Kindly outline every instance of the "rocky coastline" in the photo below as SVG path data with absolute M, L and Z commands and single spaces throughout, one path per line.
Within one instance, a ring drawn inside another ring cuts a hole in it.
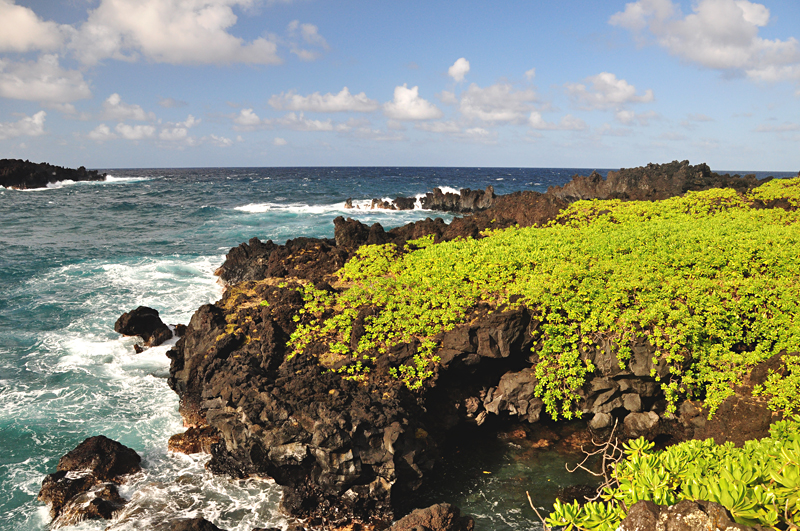
M 541 193 L 525 191 L 497 197 L 492 189 L 446 194 L 437 189 L 427 197 L 436 210 L 469 214 L 449 222 L 430 218 L 386 231 L 379 223 L 368 226 L 354 219 L 336 218 L 333 239 L 298 238 L 281 245 L 255 238 L 232 249 L 216 273 L 226 287 L 222 300 L 199 307 L 171 351 L 169 385 L 180 397 L 180 412 L 189 430 L 170 439 L 171 450 L 210 453 L 209 470 L 236 478 L 255 477 L 272 478 L 284 489 L 280 510 L 298 520 L 297 529 L 472 529 L 471 519 L 460 516 L 457 509 L 435 506 L 399 519 L 414 508 L 401 503 L 434 475 L 450 432 L 461 425 L 479 429 L 511 429 L 515 426 L 541 426 L 545 432 L 557 432 L 563 424 L 551 422 L 540 398 L 534 397 L 537 317 L 529 308 L 475 308 L 470 321 L 436 337 L 440 362 L 433 377 L 419 391 L 411 391 L 399 381 L 351 381 L 318 366 L 322 344 L 296 355 L 288 345 L 291 335 L 308 319 L 300 313 L 305 303 L 301 287 L 308 284 L 333 294 L 341 290 L 333 276 L 363 245 L 406 242 L 429 236 L 436 242 L 483 237 L 484 230 L 546 225 L 572 202 L 583 199 L 656 200 L 723 186 L 745 191 L 765 183 L 750 176 L 717 175 L 706 166 L 676 162 L 610 172 L 606 180 L 595 173 Z M 579 392 L 578 409 L 586 420 L 570 424 L 574 446 L 609 435 L 615 423 L 626 439 L 642 436 L 661 445 L 708 437 L 737 444 L 767 435 L 770 423 L 781 417 L 752 395 L 753 387 L 764 383 L 770 370 L 782 370 L 776 356 L 753 369 L 710 419 L 701 403 L 683 400 L 675 414 L 669 413 L 659 379 L 668 376 L 666 362 L 656 360 L 656 348 L 643 338 L 631 342 L 631 362 L 623 369 L 609 346 L 611 338 L 597 336 L 581 355 L 596 368 Z M 377 363 L 378 372 L 412 362 L 421 345 L 414 341 L 393 346 Z M 370 310 L 358 314 L 350 341 L 358 343 Z M 669 512 L 649 506 L 636 518 L 658 520 Z M 797 208 L 778 200 L 764 203 L 759 208 Z M 399 209 L 409 204 L 405 197 L 378 207 Z M 187 529 L 214 529 L 200 521 L 182 524 Z M 710 512 L 706 505 L 691 510 Z
M 27 160 L 9 159 L 1 159 L 0 164 L 0 186 L 8 188 L 24 190 L 28 189 L 45 188 L 48 184 L 63 181 L 103 181 L 108 174 L 99 174 L 97 170 L 87 170 L 82 166 L 77 169 L 71 169 L 44 163 L 34 163 Z

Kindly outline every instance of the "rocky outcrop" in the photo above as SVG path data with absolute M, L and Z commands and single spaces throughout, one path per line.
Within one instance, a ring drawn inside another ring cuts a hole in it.
M 445 503 L 431 506 L 427 508 L 415 510 L 392 525 L 389 531 L 473 531 L 474 527 L 474 521 L 472 517 L 466 516 L 462 517 L 458 508 Z
M 156 346 L 161 344 L 173 337 L 173 333 L 167 325 L 160 319 L 158 310 L 144 306 L 140 306 L 129 312 L 124 313 L 119 317 L 114 326 L 116 332 L 126 336 L 138 336 L 143 339 L 145 346 Z
M 715 502 L 685 500 L 671 506 L 660 506 L 650 501 L 639 501 L 630 507 L 626 516 L 620 524 L 618 531 L 755 531 L 755 528 L 736 523 L 726 508 Z
M 438 188 L 434 188 L 433 192 L 429 192 L 419 199 L 419 203 L 422 209 L 461 213 L 471 213 L 488 209 L 494 204 L 496 197 L 492 186 L 488 186 L 484 191 L 467 189 L 461 189 L 459 193 L 445 192 Z M 369 209 L 400 210 L 412 210 L 417 207 L 417 199 L 412 197 L 398 197 L 393 200 L 372 199 Z M 352 198 L 345 201 L 345 208 L 353 208 Z
M 446 223 L 440 218 L 423 220 L 390 230 L 341 217 L 336 219 L 333 240 L 300 238 L 280 245 L 255 239 L 230 251 L 218 275 L 229 285 L 221 301 L 202 306 L 191 319 L 185 334 L 168 354 L 171 360 L 169 384 L 180 396 L 180 411 L 186 423 L 218 434 L 219 442 L 204 444 L 212 456 L 208 466 L 213 472 L 237 477 L 270 476 L 283 488 L 282 508 L 290 515 L 321 521 L 331 527 L 361 522 L 384 525 L 399 515 L 397 502 L 429 478 L 449 430 L 460 424 L 495 426 L 504 422 L 538 423 L 546 417 L 541 399 L 535 397 L 537 348 L 541 333 L 534 315 L 524 307 L 498 308 L 491 314 L 488 307 L 476 306 L 464 324 L 434 338 L 441 343 L 439 367 L 421 392 L 412 392 L 388 374 L 404 364 L 411 364 L 419 346 L 417 341 L 395 345 L 379 356 L 369 377 L 344 378 L 337 371 L 345 366 L 346 359 L 322 371 L 317 358 L 328 354 L 323 346 L 314 345 L 296 354 L 286 344 L 300 323 L 310 323 L 310 315 L 298 313 L 304 302 L 299 289 L 305 283 L 330 293 L 341 289 L 332 275 L 364 244 L 395 243 L 401 252 L 407 241 L 430 235 L 438 242 L 464 237 L 480 238 L 484 230 L 547 224 L 577 195 L 551 193 L 521 192 L 494 197 L 490 208 Z M 629 343 L 631 359 L 621 368 L 612 348 L 612 337 L 591 337 L 581 348 L 581 356 L 597 368 L 579 392 L 578 408 L 595 431 L 610 430 L 617 420 L 624 435 L 677 440 L 693 436 L 706 426 L 690 404 L 681 406 L 681 416 L 669 418 L 658 378 L 668 377 L 667 365 L 645 338 Z M 705 169 L 675 163 L 677 167 L 643 169 L 641 174 L 668 175 L 679 189 L 707 184 Z M 632 189 L 655 197 L 666 189 L 658 181 L 612 178 L 613 194 L 632 196 Z M 357 319 L 349 341 L 358 341 L 358 324 L 371 316 L 367 311 Z M 588 183 L 585 193 L 606 194 L 605 185 Z
M 170 522 L 167 528 L 168 531 L 225 531 L 203 518 L 199 517 L 197 518 L 181 519 Z
M 706 164 L 690 165 L 688 161 L 674 162 L 666 164 L 650 164 L 646 166 L 609 172 L 605 179 L 595 171 L 587 177 L 575 175 L 571 181 L 560 187 L 550 187 L 547 193 L 569 202 L 586 199 L 660 200 L 684 194 L 688 191 L 706 190 L 712 188 L 734 188 L 741 191 L 757 186 L 766 181 L 758 181 L 754 175 L 739 176 L 721 175 L 712 172 Z
M 50 183 L 68 180 L 75 181 L 103 181 L 107 174 L 100 174 L 95 170 L 88 171 L 82 166 L 76 170 L 55 166 L 45 163 L 35 163 L 14 159 L 1 159 L 0 164 L 0 186 L 8 188 L 22 189 L 43 188 Z
M 140 471 L 140 458 L 135 451 L 117 442 L 102 436 L 95 436 L 87 439 L 59 460 L 56 473 L 50 474 L 44 480 L 37 499 L 49 504 L 53 528 L 72 525 L 87 519 L 109 519 L 124 506 L 125 501 L 119 494 L 117 486 L 125 481 L 127 477 Z

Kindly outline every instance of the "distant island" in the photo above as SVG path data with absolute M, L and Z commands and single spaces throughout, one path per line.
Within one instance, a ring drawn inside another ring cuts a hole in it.
M 16 189 L 26 189 L 45 188 L 50 183 L 69 180 L 74 181 L 103 181 L 108 174 L 99 174 L 97 170 L 87 170 L 82 166 L 77 169 L 71 169 L 44 163 L 34 163 L 27 160 L 11 159 L 1 159 L 0 164 L 0 186 Z

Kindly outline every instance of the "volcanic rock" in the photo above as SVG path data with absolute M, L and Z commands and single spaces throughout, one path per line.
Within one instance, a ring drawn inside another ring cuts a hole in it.
M 459 508 L 443 502 L 424 509 L 417 509 L 401 519 L 391 526 L 390 531 L 473 531 L 474 527 L 474 521 L 472 517 L 468 516 L 461 516 Z
M 85 519 L 110 519 L 114 513 L 121 509 L 125 502 L 118 493 L 117 485 L 123 483 L 129 475 L 139 472 L 141 459 L 135 451 L 117 442 L 102 436 L 96 436 L 87 439 L 59 460 L 56 472 L 45 477 L 37 499 L 50 505 L 50 514 L 53 519 L 52 528 L 73 525 Z
M 756 529 L 736 523 L 726 508 L 716 502 L 685 500 L 671 506 L 660 506 L 650 501 L 639 501 L 630 507 L 626 516 L 617 528 L 621 531 L 746 531 Z
M 44 188 L 50 183 L 68 180 L 75 181 L 103 181 L 108 174 L 99 174 L 96 170 L 88 171 L 82 166 L 76 170 L 55 166 L 45 163 L 35 163 L 14 159 L 1 159 L 0 164 L 0 186 L 9 188 L 22 189 Z
M 172 338 L 173 334 L 169 327 L 160 319 L 158 311 L 148 307 L 141 306 L 129 312 L 123 313 L 115 323 L 114 330 L 119 333 L 128 336 L 140 336 L 144 341 L 146 346 L 157 346 Z

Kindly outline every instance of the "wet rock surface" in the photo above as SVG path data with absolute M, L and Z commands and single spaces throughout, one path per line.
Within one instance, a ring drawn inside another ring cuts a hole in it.
M 392 525 L 389 531 L 473 531 L 474 527 L 474 520 L 468 516 L 461 516 L 458 508 L 448 504 L 438 504 L 427 508 L 415 510 Z
M 396 345 L 378 359 L 374 372 L 362 384 L 321 368 L 316 357 L 325 354 L 324 347 L 314 344 L 301 353 L 292 353 L 286 343 L 299 324 L 310 318 L 298 313 L 304 303 L 298 288 L 310 282 L 319 290 L 337 291 L 334 274 L 363 244 L 403 243 L 431 234 L 436 242 L 463 237 L 479 238 L 485 229 L 538 225 L 554 220 L 568 202 L 588 194 L 594 197 L 609 193 L 631 199 L 641 192 L 651 198 L 717 181 L 702 168 L 676 162 L 664 168 L 646 168 L 610 177 L 611 184 L 602 184 L 593 176 L 584 183 L 543 194 L 529 191 L 495 197 L 487 209 L 445 224 L 441 218 L 420 221 L 386 231 L 379 223 L 368 226 L 354 219 L 336 218 L 334 240 L 301 238 L 279 245 L 254 239 L 231 250 L 217 274 L 229 285 L 221 301 L 198 308 L 178 343 L 168 354 L 171 360 L 169 384 L 180 396 L 180 411 L 187 424 L 216 431 L 220 440 L 201 448 L 211 453 L 210 471 L 235 477 L 272 477 L 283 489 L 282 508 L 287 514 L 336 527 L 363 523 L 384 526 L 401 515 L 398 501 L 420 487 L 434 470 L 448 432 L 460 424 L 496 426 L 511 422 L 538 423 L 545 416 L 541 399 L 535 397 L 538 323 L 527 308 L 500 308 L 490 315 L 488 308 L 476 307 L 465 324 L 439 336 L 441 364 L 423 391 L 411 392 L 388 372 L 412 360 L 419 346 L 417 341 Z M 658 380 L 668 375 L 666 364 L 647 339 L 632 340 L 630 361 L 621 368 L 611 349 L 611 337 L 594 337 L 582 347 L 581 356 L 597 368 L 580 391 L 578 406 L 594 432 L 604 435 L 617 423 L 621 434 L 676 441 L 697 436 L 709 429 L 691 403 L 681 407 L 681 416 L 665 418 L 665 402 Z M 574 451 L 592 440 L 586 429 L 569 437 L 542 437 L 544 447 L 557 443 Z M 737 186 L 750 187 L 753 179 L 737 179 Z M 740 414 L 742 407 L 731 407 L 731 414 Z
M 87 439 L 59 460 L 56 472 L 45 477 L 37 499 L 50 505 L 50 514 L 53 519 L 51 526 L 55 528 L 74 524 L 87 519 L 109 519 L 124 506 L 125 501 L 119 494 L 117 486 L 125 481 L 127 477 L 140 471 L 140 458 L 135 451 L 117 442 L 102 436 L 95 436 Z
M 115 323 L 114 330 L 118 333 L 128 336 L 138 336 L 142 338 L 146 346 L 157 346 L 172 338 L 174 334 L 167 325 L 160 319 L 158 310 L 144 306 L 140 306 L 135 309 L 122 314 Z
M 65 168 L 44 163 L 33 163 L 27 160 L 11 159 L 1 159 L 0 164 L 0 186 L 9 188 L 22 189 L 44 188 L 50 183 L 68 180 L 77 181 L 103 181 L 107 174 L 99 174 L 96 170 L 88 171 L 83 167 L 76 169 Z

